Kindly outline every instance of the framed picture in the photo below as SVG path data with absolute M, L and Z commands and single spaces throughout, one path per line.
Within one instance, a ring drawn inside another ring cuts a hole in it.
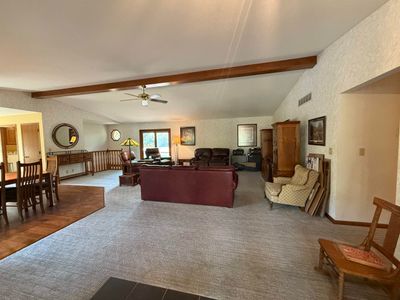
M 195 145 L 195 127 L 181 127 L 180 130 L 180 135 L 181 145 L 188 145 L 192 146 Z
M 312 119 L 308 121 L 308 144 L 311 145 L 316 145 L 325 146 L 326 140 L 326 116 L 325 116 L 317 118 L 313 119 Z
M 257 124 L 240 124 L 238 125 L 237 126 L 237 139 L 238 147 L 256 147 L 257 145 Z

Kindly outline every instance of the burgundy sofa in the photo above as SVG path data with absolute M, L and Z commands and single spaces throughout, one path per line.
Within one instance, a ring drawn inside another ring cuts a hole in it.
M 207 205 L 227 207 L 233 207 L 234 196 L 234 192 L 238 184 L 238 177 L 233 167 L 214 167 L 176 166 L 148 166 L 144 165 L 139 168 L 140 172 L 141 198 L 145 200 Z

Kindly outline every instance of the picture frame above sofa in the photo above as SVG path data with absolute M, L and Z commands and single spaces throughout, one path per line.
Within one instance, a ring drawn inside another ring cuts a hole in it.
M 180 127 L 180 137 L 181 145 L 187 145 L 192 146 L 196 145 L 196 138 L 195 127 L 193 126 L 191 127 Z
M 238 124 L 237 127 L 237 141 L 238 147 L 256 147 L 257 145 L 257 124 Z

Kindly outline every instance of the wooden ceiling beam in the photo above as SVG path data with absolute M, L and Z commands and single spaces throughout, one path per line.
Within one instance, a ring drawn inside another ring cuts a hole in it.
M 223 79 L 248 76 L 298 70 L 306 69 L 314 67 L 318 61 L 316 56 L 305 57 L 285 60 L 266 62 L 262 63 L 223 68 L 192 72 L 152 77 L 132 80 L 90 85 L 68 88 L 52 90 L 32 92 L 32 98 L 43 99 L 95 93 L 133 89 L 143 85 L 173 85 Z

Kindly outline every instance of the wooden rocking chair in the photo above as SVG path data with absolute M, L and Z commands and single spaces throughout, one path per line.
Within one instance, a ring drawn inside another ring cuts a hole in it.
M 353 276 L 363 278 L 380 284 L 387 288 L 391 296 L 391 299 L 400 299 L 400 262 L 394 255 L 400 232 L 400 207 L 389 202 L 378 198 L 374 198 L 373 202 L 377 207 L 367 236 L 361 245 L 358 248 L 369 252 L 372 248 L 385 259 L 387 259 L 388 269 L 384 270 L 347 260 L 339 248 L 338 243 L 329 240 L 319 239 L 320 247 L 320 251 L 319 266 L 315 269 L 323 271 L 323 266 L 327 265 L 332 268 L 334 272 L 338 275 L 338 299 L 343 299 L 344 281 L 346 276 Z M 374 239 L 375 233 L 382 210 L 383 209 L 388 210 L 391 214 L 389 223 L 384 240 L 383 245 L 378 244 Z

